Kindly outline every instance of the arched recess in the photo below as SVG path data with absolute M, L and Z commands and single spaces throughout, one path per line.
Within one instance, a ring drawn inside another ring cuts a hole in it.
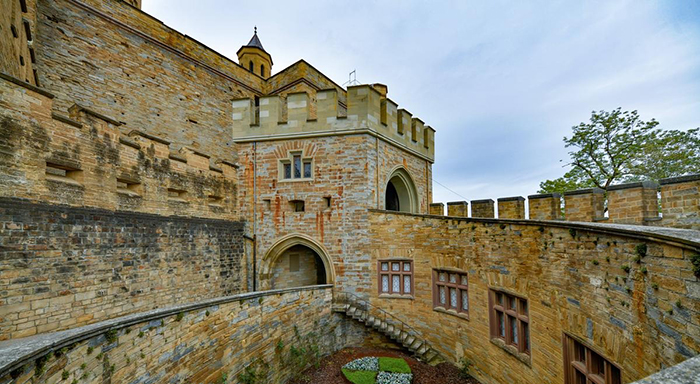
M 327 251 L 323 245 L 311 237 L 303 234 L 291 234 L 281 238 L 275 242 L 265 254 L 261 261 L 260 272 L 261 289 L 272 289 L 271 285 L 273 276 L 273 270 L 277 261 L 287 252 L 292 249 L 302 247 L 312 251 L 317 255 L 320 260 L 324 270 L 322 283 L 331 284 L 335 283 L 335 274 L 332 261 Z
M 417 192 L 415 185 L 409 173 L 403 167 L 399 166 L 392 170 L 389 175 L 387 185 L 385 191 L 385 209 L 388 210 L 413 213 L 418 213 L 418 208 L 419 204 Z

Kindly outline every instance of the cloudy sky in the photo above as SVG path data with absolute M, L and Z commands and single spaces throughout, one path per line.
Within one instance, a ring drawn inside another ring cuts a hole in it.
M 492 198 L 533 194 L 542 180 L 561 176 L 567 155 L 561 139 L 572 131 L 570 127 L 588 119 L 592 110 L 637 109 L 643 119 L 657 118 L 665 129 L 687 129 L 700 126 L 700 2 L 693 0 L 665 1 L 404 1 L 343 1 L 309 0 L 301 1 L 143 0 L 143 10 L 169 25 L 235 60 L 238 48 L 249 41 L 256 24 L 265 49 L 273 55 L 274 73 L 303 58 L 340 84 L 347 81 L 349 72 L 356 69 L 358 82 L 388 84 L 390 98 L 437 130 L 434 179 L 456 194 L 435 183 L 435 201 Z

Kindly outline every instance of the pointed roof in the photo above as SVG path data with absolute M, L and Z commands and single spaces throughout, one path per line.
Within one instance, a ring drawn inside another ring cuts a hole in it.
M 255 47 L 260 49 L 264 51 L 266 49 L 264 49 L 260 40 L 257 35 L 257 30 L 255 33 L 248 44 L 245 46 L 251 47 Z
M 261 41 L 260 40 L 257 35 L 257 27 L 254 27 L 254 34 L 253 36 L 247 45 L 242 46 L 241 48 L 247 47 L 251 47 L 260 49 L 265 52 L 266 52 L 262 45 Z

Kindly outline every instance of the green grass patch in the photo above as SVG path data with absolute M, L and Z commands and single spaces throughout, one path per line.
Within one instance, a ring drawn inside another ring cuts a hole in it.
M 344 375 L 351 383 L 358 384 L 374 384 L 376 383 L 375 379 L 378 372 L 370 371 L 357 371 L 342 369 Z
M 379 360 L 379 365 L 380 371 L 383 371 L 397 373 L 411 373 L 411 370 L 405 360 L 400 358 L 380 357 Z

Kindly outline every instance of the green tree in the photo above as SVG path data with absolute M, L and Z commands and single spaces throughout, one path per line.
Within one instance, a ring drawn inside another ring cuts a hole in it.
M 572 149 L 569 153 L 570 161 L 566 164 L 572 168 L 559 178 L 540 183 L 540 193 L 563 192 L 577 189 L 595 187 L 606 189 L 613 183 L 665 178 L 700 171 L 700 136 L 699 129 L 684 131 L 657 129 L 657 120 L 644 121 L 640 119 L 637 111 L 623 111 L 619 108 L 609 112 L 603 111 L 593 112 L 590 121 L 573 127 L 573 136 L 564 138 L 565 146 Z

